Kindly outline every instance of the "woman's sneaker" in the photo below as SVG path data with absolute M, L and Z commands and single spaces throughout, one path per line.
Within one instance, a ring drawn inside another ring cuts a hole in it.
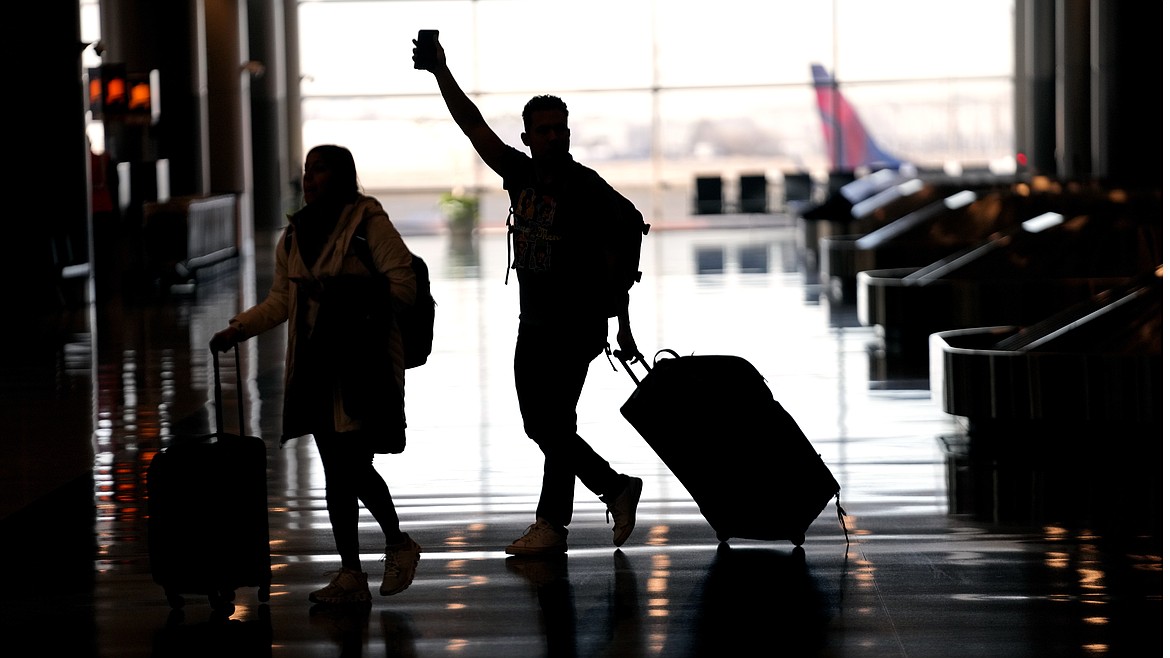
M 536 522 L 529 526 L 523 535 L 505 549 L 506 553 L 514 555 L 537 555 L 563 553 L 567 552 L 567 529 L 557 529 L 541 517 Z
M 368 586 L 368 578 L 366 573 L 356 570 L 343 567 L 336 572 L 329 572 L 334 575 L 331 581 L 326 587 L 310 593 L 309 598 L 312 603 L 335 604 L 355 603 L 368 602 L 372 599 Z
M 386 547 L 384 577 L 379 591 L 381 595 L 386 596 L 396 594 L 408 588 L 414 579 L 421 554 L 421 547 L 404 532 L 403 541 L 396 545 Z

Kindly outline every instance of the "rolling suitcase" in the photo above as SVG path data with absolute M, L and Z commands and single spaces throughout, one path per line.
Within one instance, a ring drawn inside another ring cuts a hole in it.
M 239 351 L 235 348 L 237 394 L 241 435 L 224 431 L 223 398 L 218 354 L 213 354 L 215 387 L 215 432 L 204 436 L 178 437 L 151 459 L 147 474 L 148 508 L 148 540 L 152 578 L 162 587 L 171 606 L 179 609 L 184 603 L 183 594 L 205 594 L 214 609 L 231 605 L 238 587 L 257 587 L 260 602 L 269 600 L 271 578 L 267 494 L 267 450 L 262 438 L 242 435 L 244 420 Z
M 671 350 L 660 350 L 651 368 L 640 356 L 636 359 L 647 371 L 641 381 L 623 357 L 622 364 L 638 386 L 621 408 L 622 414 L 658 454 L 692 496 L 721 543 L 733 537 L 766 540 L 788 540 L 801 547 L 807 529 L 836 495 L 838 519 L 845 528 L 838 483 L 791 415 L 774 398 L 761 373 L 743 357 L 724 355 L 679 356 Z

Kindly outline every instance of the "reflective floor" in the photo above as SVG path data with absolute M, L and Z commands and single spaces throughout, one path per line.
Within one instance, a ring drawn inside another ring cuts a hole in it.
M 961 427 L 922 388 L 874 386 L 866 350 L 873 329 L 833 323 L 801 270 L 795 227 L 782 223 L 729 229 L 653 230 L 643 249 L 644 280 L 634 289 L 634 327 L 642 350 L 744 356 L 763 373 L 776 398 L 793 414 L 840 483 L 847 535 L 831 502 L 811 527 L 805 545 L 734 539 L 721 546 L 686 490 L 617 411 L 635 386 L 625 371 L 597 359 L 579 407 L 580 432 L 618 469 L 646 480 L 637 527 L 625 547 L 614 549 L 603 505 L 580 486 L 565 559 L 515 563 L 502 551 L 531 521 L 540 479 L 540 452 L 523 434 L 512 390 L 511 361 L 515 322 L 515 281 L 505 285 L 506 246 L 500 233 L 458 244 L 446 236 L 413 236 L 408 243 L 430 262 L 439 306 L 435 354 L 427 365 L 408 372 L 408 445 L 405 454 L 375 459 L 396 500 L 405 530 L 424 547 L 417 578 L 407 591 L 357 609 L 321 609 L 306 600 L 336 566 L 319 465 L 310 440 L 278 446 L 284 330 L 249 341 L 241 352 L 247 430 L 269 443 L 268 490 L 272 570 L 271 598 L 261 602 L 257 588 L 240 588 L 230 615 L 219 614 L 199 595 L 174 610 L 151 575 L 146 518 L 146 471 L 151 457 L 176 437 L 212 428 L 209 338 L 239 307 L 263 296 L 270 278 L 272 235 L 260 235 L 253 253 L 200 272 L 198 286 L 127 298 L 99 290 L 100 304 L 69 316 L 51 366 L 36 358 L 14 360 L 25 384 L 5 376 L 5 416 L 19 423 L 6 475 L 18 470 L 2 524 L 8 579 L 0 602 L 9 656 L 500 656 L 1162 656 L 1162 505 L 1117 495 L 1126 508 L 1110 519 L 1051 512 L 1046 502 L 1066 496 L 1040 474 L 969 464 L 963 458 Z M 364 565 L 376 583 L 381 571 L 380 532 L 363 510 Z M 228 429 L 236 423 L 234 364 L 225 360 Z M 722 437 L 710 437 L 695 450 L 721 450 Z M 209 475 L 208 487 L 234 487 Z

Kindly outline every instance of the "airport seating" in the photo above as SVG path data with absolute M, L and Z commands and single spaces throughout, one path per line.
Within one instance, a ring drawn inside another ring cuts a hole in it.
M 715 214 L 722 214 L 724 210 L 723 189 L 723 181 L 721 176 L 698 176 L 695 180 L 695 199 L 694 214 L 698 215 Z
M 769 213 L 768 194 L 768 182 L 766 176 L 762 174 L 744 174 L 739 176 L 739 198 L 738 213 Z
M 146 203 L 144 209 L 144 244 L 148 275 L 164 285 L 189 282 L 197 269 L 237 256 L 237 198 L 231 194 L 207 196 L 188 196 L 172 198 L 164 202 Z
M 811 175 L 805 171 L 799 172 L 787 172 L 783 174 L 783 188 L 784 202 L 789 205 L 796 204 L 806 204 L 812 201 L 813 195 L 813 183 Z

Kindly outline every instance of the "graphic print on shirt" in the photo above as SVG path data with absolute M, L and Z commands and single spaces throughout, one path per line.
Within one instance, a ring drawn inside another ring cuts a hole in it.
M 554 197 L 544 195 L 538 196 L 534 188 L 526 188 L 520 194 L 515 215 L 516 220 L 513 237 L 515 251 L 514 268 L 532 271 L 548 271 L 552 266 L 555 242 L 560 239 L 552 229 L 555 219 L 556 201 Z

